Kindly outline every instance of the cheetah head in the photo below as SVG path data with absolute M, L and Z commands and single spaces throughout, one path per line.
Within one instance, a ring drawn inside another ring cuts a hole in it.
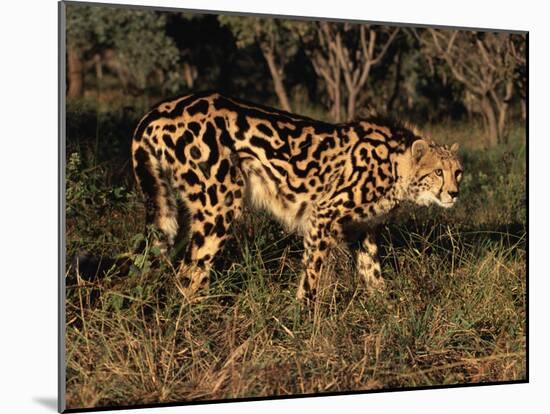
M 410 200 L 419 205 L 427 206 L 433 204 L 448 208 L 453 206 L 457 199 L 459 194 L 459 188 L 463 173 L 463 169 L 458 156 L 458 143 L 453 144 L 450 148 L 433 143 L 422 139 L 415 140 L 410 148 L 411 163 L 410 168 L 411 180 L 409 186 L 408 192 Z

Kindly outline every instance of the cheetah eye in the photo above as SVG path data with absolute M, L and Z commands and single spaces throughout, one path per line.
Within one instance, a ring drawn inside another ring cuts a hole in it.
M 442 169 L 437 169 L 436 168 L 435 173 L 438 176 L 442 176 L 443 174 L 443 173 Z
M 463 171 L 461 170 L 457 170 L 455 173 L 456 180 L 459 181 L 461 180 L 463 173 Z

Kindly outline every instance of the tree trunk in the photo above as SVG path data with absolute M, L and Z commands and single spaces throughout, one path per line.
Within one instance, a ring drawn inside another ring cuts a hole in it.
M 68 84 L 67 97 L 70 99 L 80 98 L 83 94 L 84 76 L 83 64 L 78 51 L 74 46 L 69 46 L 67 50 L 67 64 Z
M 282 109 L 290 112 L 291 108 L 287 93 L 283 81 L 283 69 L 278 67 L 274 55 L 273 50 L 265 48 L 262 48 L 263 54 L 268 64 L 271 75 L 273 82 L 275 92 L 279 100 Z
M 337 85 L 334 89 L 334 94 L 333 115 L 334 121 L 339 122 L 343 121 L 342 120 L 341 109 L 341 100 L 340 83 L 338 78 Z
M 353 120 L 355 116 L 356 104 L 356 99 L 358 90 L 353 90 L 355 91 L 348 91 L 347 106 L 347 112 L 346 117 L 347 121 L 351 121 Z
M 122 86 L 124 92 L 127 93 L 128 89 L 129 79 L 128 69 L 124 68 L 120 60 L 116 54 L 113 49 L 108 49 L 103 53 L 102 60 L 103 64 L 112 71 L 117 74 L 119 81 Z
M 507 117 L 507 113 L 510 101 L 512 97 L 513 89 L 513 84 L 511 80 L 506 83 L 505 98 L 500 102 L 495 102 L 497 106 L 498 110 L 498 128 L 499 138 L 507 140 L 507 135 L 505 134 L 505 130 Z
M 183 66 L 183 71 L 184 79 L 186 83 L 187 86 L 191 89 L 193 88 L 195 80 L 197 76 L 197 71 L 195 67 L 184 61 Z
M 395 60 L 395 76 L 393 84 L 393 89 L 386 106 L 386 112 L 390 114 L 393 110 L 395 102 L 397 99 L 399 92 L 402 79 L 402 74 L 401 76 L 402 68 L 402 49 L 400 49 L 396 55 Z
M 493 147 L 497 145 L 500 140 L 496 114 L 494 109 L 490 102 L 489 98 L 485 95 L 481 100 L 480 104 L 482 112 L 483 112 L 486 125 L 487 136 L 486 140 L 488 147 Z

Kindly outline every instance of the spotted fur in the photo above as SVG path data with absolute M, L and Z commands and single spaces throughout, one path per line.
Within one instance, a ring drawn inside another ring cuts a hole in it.
M 132 143 L 132 156 L 135 178 L 145 198 L 147 224 L 155 224 L 163 236 L 157 243 L 165 251 L 172 246 L 182 223 L 178 223 L 175 194 L 180 196 L 189 212 L 189 241 L 178 274 L 183 291 L 189 298 L 198 288 L 207 287 L 211 262 L 226 242 L 232 222 L 242 215 L 244 201 L 268 211 L 288 228 L 302 234 L 304 241 L 303 272 L 297 293 L 299 299 L 314 297 L 319 278 L 331 247 L 341 242 L 348 242 L 360 232 L 357 266 L 370 288 L 383 287 L 372 223 L 406 200 L 422 205 L 435 204 L 450 208 L 456 200 L 463 170 L 457 156 L 456 144 L 449 149 L 423 139 L 410 129 L 374 120 L 366 120 L 343 124 L 331 124 L 212 93 L 201 93 L 182 97 L 159 104 L 142 119 L 135 131 Z

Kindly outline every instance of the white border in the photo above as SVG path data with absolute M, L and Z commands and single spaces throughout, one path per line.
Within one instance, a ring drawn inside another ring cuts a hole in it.
M 0 313 L 2 332 L 0 377 L 3 381 L 1 412 L 55 412 L 57 364 L 57 125 L 57 5 L 55 0 L 2 2 L 0 29 L 2 33 L 1 118 L 0 165 L 2 222 L 0 260 L 1 289 Z M 122 1 L 110 0 L 114 3 L 136 3 L 146 5 L 369 20 L 526 30 L 530 30 L 530 155 L 530 293 L 531 327 L 530 384 L 376 394 L 179 407 L 155 409 L 164 413 L 177 412 L 206 413 L 223 411 L 229 413 L 278 412 L 282 410 L 322 411 L 361 410 L 392 412 L 397 411 L 432 413 L 458 413 L 487 411 L 505 413 L 529 412 L 540 406 L 547 406 L 549 367 L 548 350 L 548 306 L 544 296 L 549 290 L 545 259 L 546 235 L 549 231 L 545 210 L 548 188 L 547 155 L 550 151 L 547 121 L 550 108 L 548 77 L 548 45 L 550 41 L 547 13 L 542 2 L 460 0 L 453 2 L 411 0 L 377 1 L 338 0 L 333 2 L 280 0 L 276 2 L 261 2 L 249 0 L 186 0 Z M 150 409 L 126 411 L 142 414 Z

